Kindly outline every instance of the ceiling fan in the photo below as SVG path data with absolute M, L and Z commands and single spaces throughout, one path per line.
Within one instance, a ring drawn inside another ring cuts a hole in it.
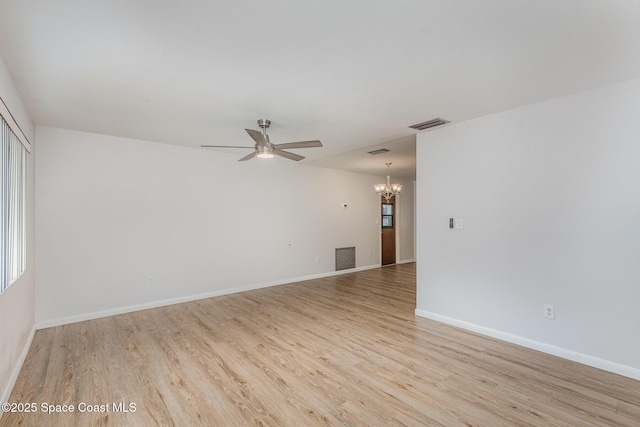
M 295 161 L 300 161 L 306 157 L 283 150 L 284 148 L 288 149 L 322 147 L 322 143 L 318 140 L 302 141 L 279 144 L 272 144 L 265 130 L 270 126 L 270 120 L 266 119 L 259 119 L 258 123 L 262 130 L 260 131 L 249 129 L 245 129 L 255 142 L 255 147 L 243 146 L 201 145 L 201 147 L 214 148 L 254 148 L 254 152 L 238 160 L 241 161 L 247 161 L 254 157 L 265 158 L 272 158 L 276 155 Z

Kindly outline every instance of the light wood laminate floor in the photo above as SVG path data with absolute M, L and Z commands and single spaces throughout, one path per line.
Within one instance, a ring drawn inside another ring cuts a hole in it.
M 4 413 L 0 426 L 241 426 L 250 425 L 295 426 L 339 425 L 352 426 L 640 426 L 640 382 L 475 334 L 415 316 L 415 264 L 405 264 L 207 299 L 73 324 L 38 331 L 9 401 L 38 404 L 37 413 Z M 74 413 L 43 413 L 41 404 L 74 405 Z M 96 412 L 80 412 L 82 405 L 107 405 Z M 117 407 L 132 409 L 128 404 L 135 404 L 135 412 L 116 412 Z

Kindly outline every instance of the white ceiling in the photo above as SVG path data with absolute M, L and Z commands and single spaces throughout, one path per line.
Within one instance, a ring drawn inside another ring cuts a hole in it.
M 640 2 L 632 0 L 277 0 L 268 2 L 256 0 L 125 0 L 0 0 L 0 50 L 36 124 L 197 147 L 201 144 L 253 145 L 243 128 L 257 128 L 257 118 L 271 118 L 270 139 L 275 143 L 320 138 L 325 147 L 294 151 L 307 156 L 306 163 L 385 175 L 385 161 L 393 161 L 392 175 L 413 176 L 397 155 L 416 133 L 406 126 L 440 116 L 455 122 L 640 77 Z M 381 145 L 393 150 L 384 157 L 367 155 L 365 147 Z

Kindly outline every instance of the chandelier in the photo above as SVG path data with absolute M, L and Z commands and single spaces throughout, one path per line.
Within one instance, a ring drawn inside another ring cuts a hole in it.
M 381 196 L 385 197 L 386 201 L 389 202 L 391 198 L 401 193 L 402 185 L 400 184 L 390 184 L 390 174 L 389 170 L 392 163 L 386 163 L 388 170 L 386 184 L 378 184 L 374 186 L 376 192 Z

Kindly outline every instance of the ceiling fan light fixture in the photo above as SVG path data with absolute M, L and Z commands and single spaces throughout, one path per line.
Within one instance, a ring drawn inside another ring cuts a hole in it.
M 273 149 L 268 148 L 270 147 L 262 146 L 257 146 L 256 149 L 258 153 L 257 156 L 258 158 L 269 159 L 274 157 Z
M 268 159 L 277 156 L 283 157 L 290 160 L 297 161 L 303 160 L 305 157 L 298 154 L 287 151 L 284 149 L 295 149 L 304 148 L 323 147 L 322 143 L 318 140 L 310 140 L 300 141 L 278 144 L 272 144 L 265 130 L 270 126 L 270 120 L 264 119 L 259 119 L 258 123 L 262 130 L 244 129 L 255 142 L 254 147 L 225 146 L 226 145 L 201 145 L 201 147 L 214 148 L 252 148 L 254 151 L 250 154 L 238 160 L 241 162 L 249 160 L 255 157 Z

